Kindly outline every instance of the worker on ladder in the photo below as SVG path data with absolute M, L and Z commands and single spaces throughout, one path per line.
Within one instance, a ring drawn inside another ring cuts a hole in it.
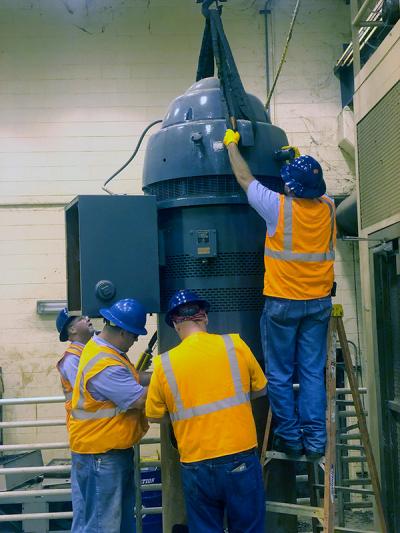
M 233 533 L 259 533 L 265 530 L 265 501 L 261 468 L 257 453 L 257 435 L 249 398 L 265 395 L 266 379 L 256 359 L 244 341 L 236 334 L 219 335 L 207 333 L 209 303 L 192 291 L 180 290 L 171 297 L 165 322 L 177 332 L 181 340 L 179 345 L 154 359 L 154 370 L 150 383 L 146 405 L 146 414 L 150 422 L 160 422 L 166 417 L 171 419 L 179 450 L 184 493 L 190 533 L 221 533 L 224 529 L 224 512 L 226 512 L 229 531 Z
M 78 369 L 80 357 L 83 349 L 86 344 L 94 334 L 94 328 L 88 316 L 71 316 L 65 306 L 59 313 L 56 320 L 56 325 L 59 335 L 59 340 L 62 342 L 71 341 L 60 360 L 58 361 L 57 366 L 60 376 L 61 383 L 65 398 L 66 419 L 67 429 L 69 428 L 69 424 L 71 408 L 72 393 Z
M 266 220 L 264 296 L 265 305 L 260 324 L 268 387 L 268 394 L 274 420 L 274 449 L 295 457 L 305 454 L 312 459 L 317 459 L 325 454 L 326 438 L 326 427 L 325 418 L 326 396 L 324 381 L 328 325 L 331 313 L 331 294 L 334 284 L 335 214 L 334 201 L 325 195 L 326 188 L 321 167 L 312 156 L 302 156 L 294 149 L 296 157 L 281 168 L 281 176 L 284 183 L 284 195 L 271 191 L 255 179 L 238 149 L 239 133 L 228 129 L 224 138 L 233 172 L 239 184 L 247 194 L 249 204 Z M 296 363 L 300 386 L 297 405 L 292 387 Z

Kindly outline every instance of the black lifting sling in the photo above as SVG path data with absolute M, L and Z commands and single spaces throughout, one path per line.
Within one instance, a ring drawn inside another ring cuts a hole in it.
M 214 76 L 214 59 L 217 67 L 218 77 L 220 81 L 223 97 L 223 104 L 228 127 L 236 130 L 236 120 L 241 119 L 248 120 L 255 124 L 255 116 L 247 95 L 242 84 L 231 50 L 222 25 L 221 16 L 222 6 L 218 6 L 218 0 L 196 0 L 202 3 L 202 12 L 206 20 L 205 26 L 199 58 L 196 79 L 198 81 L 204 78 Z M 217 9 L 209 9 L 210 4 L 215 1 Z

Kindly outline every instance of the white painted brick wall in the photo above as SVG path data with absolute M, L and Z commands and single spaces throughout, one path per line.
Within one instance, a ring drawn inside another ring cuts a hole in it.
M 65 299 L 65 267 L 63 205 L 76 195 L 101 193 L 101 185 L 130 155 L 144 127 L 151 121 L 162 118 L 170 101 L 189 87 L 194 81 L 203 28 L 199 5 L 193 0 L 95 0 L 89 2 L 42 0 L 2 0 L 0 10 L 0 310 L 2 327 L 0 331 L 0 362 L 3 369 L 6 396 L 61 394 L 54 364 L 62 350 L 54 328 L 54 318 L 41 318 L 36 313 L 36 299 Z M 290 141 L 321 160 L 331 195 L 350 190 L 353 185 L 352 170 L 337 147 L 337 116 L 341 110 L 339 84 L 333 73 L 333 65 L 349 35 L 349 10 L 343 0 L 303 0 L 289 53 L 276 89 L 271 111 L 274 122 L 287 131 Z M 224 23 L 245 87 L 265 101 L 265 71 L 264 18 L 258 13 L 264 6 L 264 0 L 229 0 L 224 9 Z M 357 339 L 354 298 L 353 257 L 349 244 L 339 244 L 337 267 L 339 287 L 337 300 L 345 304 L 347 328 L 353 339 Z M 295 0 L 275 0 L 271 2 L 273 68 L 277 68 Z M 134 164 L 128 167 L 110 186 L 116 192 L 140 193 L 141 171 L 145 142 Z M 5 442 L 16 442 L 65 439 L 64 429 L 27 429 L 7 430 Z M 63 416 L 63 406 L 47 406 L 4 408 L 5 419 Z M 150 320 L 150 330 L 155 328 L 153 316 Z

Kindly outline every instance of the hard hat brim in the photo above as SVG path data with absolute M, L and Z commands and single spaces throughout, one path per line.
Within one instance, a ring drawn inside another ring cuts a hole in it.
M 181 305 L 186 305 L 186 302 L 184 302 L 172 310 L 171 310 L 166 313 L 165 320 L 166 324 L 172 328 L 174 328 L 174 325 L 172 320 L 172 316 Z M 200 305 L 204 308 L 205 312 L 208 313 L 210 308 L 210 303 L 206 300 L 200 299 L 198 300 L 194 300 L 187 303 L 196 303 Z
M 146 335 L 148 331 L 144 328 L 137 328 L 128 326 L 120 321 L 120 320 L 111 313 L 109 309 L 105 308 L 103 308 L 99 310 L 100 315 L 107 320 L 108 320 L 117 326 L 124 330 L 134 334 L 141 335 Z

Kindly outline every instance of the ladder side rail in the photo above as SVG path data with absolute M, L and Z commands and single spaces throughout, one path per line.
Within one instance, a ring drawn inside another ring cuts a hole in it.
M 336 446 L 336 377 L 336 317 L 331 317 L 328 328 L 327 345 L 326 385 L 327 391 L 327 409 L 326 414 L 327 442 L 325 468 L 324 493 L 324 522 L 323 533 L 333 533 L 334 529 L 335 513 L 335 492 Z
M 361 435 L 361 441 L 364 446 L 371 479 L 372 487 L 374 491 L 378 516 L 382 533 L 388 532 L 382 501 L 380 484 L 375 459 L 373 453 L 365 416 L 360 396 L 358 392 L 358 387 L 357 378 L 354 372 L 346 334 L 342 318 L 338 316 L 337 321 L 337 329 L 339 340 L 343 353 L 346 371 L 351 389 Z

